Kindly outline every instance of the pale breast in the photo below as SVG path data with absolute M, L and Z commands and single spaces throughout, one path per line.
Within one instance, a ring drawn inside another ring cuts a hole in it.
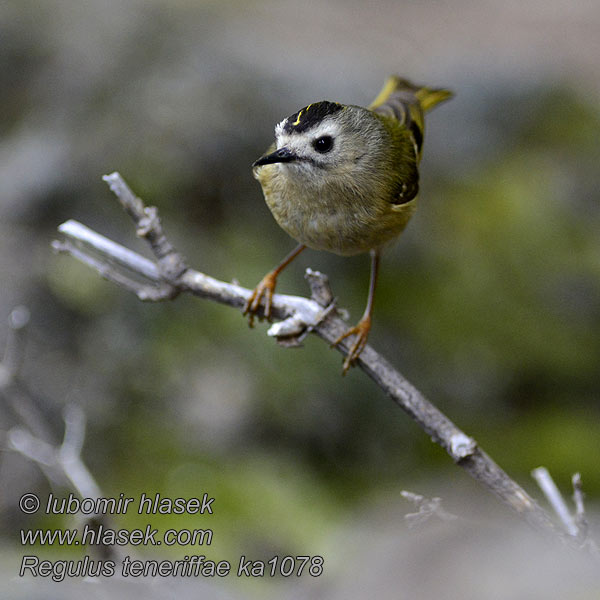
M 349 190 L 322 188 L 307 194 L 307 185 L 297 185 L 288 178 L 279 177 L 278 165 L 267 165 L 256 169 L 255 174 L 262 186 L 266 202 L 279 225 L 292 237 L 301 243 L 313 249 L 329 251 L 341 255 L 351 255 L 366 252 L 373 248 L 381 247 L 401 233 L 414 211 L 415 200 L 395 208 L 388 200 L 366 198 Z

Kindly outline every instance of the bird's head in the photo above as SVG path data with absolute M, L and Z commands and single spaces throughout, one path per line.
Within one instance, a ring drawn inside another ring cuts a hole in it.
M 293 178 L 308 178 L 314 183 L 326 183 L 341 177 L 347 178 L 373 166 L 374 160 L 383 144 L 384 130 L 380 121 L 369 110 L 356 106 L 345 105 L 334 102 L 321 101 L 309 105 L 283 120 L 275 128 L 276 141 L 274 151 L 269 152 L 254 162 L 253 167 L 258 168 L 268 165 L 278 165 L 278 170 Z

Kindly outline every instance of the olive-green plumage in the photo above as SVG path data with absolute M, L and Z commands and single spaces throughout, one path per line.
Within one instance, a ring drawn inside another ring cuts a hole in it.
M 416 86 L 398 77 L 391 77 L 369 108 L 324 101 L 311 104 L 279 123 L 275 129 L 276 140 L 264 156 L 254 163 L 254 174 L 261 184 L 266 202 L 279 225 L 301 244 L 261 280 L 249 297 L 243 309 L 252 323 L 264 297 L 264 314 L 268 319 L 278 274 L 306 247 L 347 255 L 371 251 L 371 274 L 367 304 L 362 319 L 335 341 L 335 346 L 351 335 L 356 337 L 349 348 L 344 364 L 344 373 L 356 361 L 366 344 L 370 327 L 381 247 L 401 233 L 414 212 L 419 186 L 418 164 L 421 156 L 424 131 L 424 113 L 451 96 L 449 91 Z
M 284 120 L 276 127 L 276 142 L 254 166 L 254 174 L 261 184 L 266 202 L 278 223 L 288 234 L 306 246 L 343 255 L 351 255 L 379 248 L 401 233 L 414 211 L 418 189 L 418 163 L 420 158 L 424 127 L 423 113 L 451 95 L 448 91 L 417 87 L 398 77 L 390 77 L 379 95 L 369 108 L 323 101 L 312 104 Z M 331 148 L 325 144 L 319 149 L 318 140 L 330 140 Z

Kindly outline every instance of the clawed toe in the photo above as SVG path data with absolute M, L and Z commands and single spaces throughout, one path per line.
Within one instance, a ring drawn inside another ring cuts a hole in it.
M 276 275 L 272 272 L 266 275 L 254 289 L 252 293 L 247 300 L 243 309 L 243 315 L 248 315 L 248 323 L 251 328 L 254 324 L 254 319 L 257 315 L 260 321 L 263 317 L 269 320 L 271 315 L 272 300 L 276 284 Z M 258 315 L 262 299 L 265 303 L 263 316 Z
M 348 330 L 336 339 L 331 346 L 334 347 L 338 345 L 344 339 L 352 335 L 357 335 L 356 339 L 350 348 L 343 364 L 343 375 L 347 372 L 351 366 L 353 366 L 366 345 L 371 325 L 370 315 L 362 318 L 357 325 L 348 329 Z

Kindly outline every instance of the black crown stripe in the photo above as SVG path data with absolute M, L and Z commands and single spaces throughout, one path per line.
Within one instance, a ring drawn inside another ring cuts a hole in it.
M 336 102 L 325 101 L 321 101 L 309 105 L 303 108 L 286 119 L 283 129 L 286 133 L 302 133 L 312 128 L 320 123 L 327 116 L 334 114 L 343 109 L 343 105 Z

